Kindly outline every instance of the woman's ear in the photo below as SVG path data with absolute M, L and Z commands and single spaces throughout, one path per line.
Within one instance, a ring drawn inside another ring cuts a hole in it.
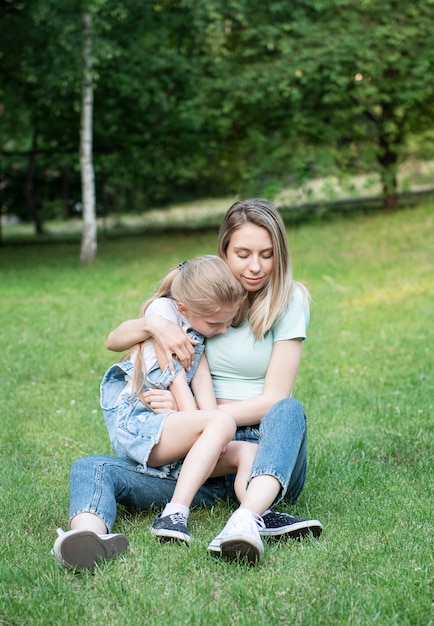
M 180 314 L 187 317 L 188 316 L 188 312 L 187 308 L 184 303 L 180 302 L 178 302 L 178 310 Z

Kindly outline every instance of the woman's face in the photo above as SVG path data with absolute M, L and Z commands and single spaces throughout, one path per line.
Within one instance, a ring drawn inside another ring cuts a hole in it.
M 250 292 L 257 292 L 269 281 L 273 268 L 274 261 L 272 239 L 267 229 L 250 223 L 245 223 L 232 234 L 226 253 L 226 260 L 233 274 L 245 289 Z

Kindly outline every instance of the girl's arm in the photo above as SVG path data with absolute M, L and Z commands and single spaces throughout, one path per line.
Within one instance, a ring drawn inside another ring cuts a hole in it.
M 187 381 L 185 370 L 183 368 L 176 376 L 170 386 L 170 391 L 176 404 L 176 411 L 187 411 L 196 410 L 196 403 Z M 165 353 L 164 353 L 154 340 L 153 341 L 154 347 L 159 366 L 162 371 L 166 368 L 169 363 L 172 363 L 172 357 L 168 363 Z
M 209 366 L 204 352 L 201 357 L 197 368 L 192 380 L 192 387 L 198 408 L 204 410 L 216 409 L 217 407 Z
M 162 389 L 148 389 L 147 391 L 143 392 L 142 396 L 145 403 L 149 405 L 153 412 L 158 413 L 166 413 L 173 410 L 176 411 L 178 410 L 176 403 L 170 390 Z
M 184 368 L 187 369 L 191 366 L 194 354 L 194 350 L 193 346 L 194 342 L 177 324 L 158 315 L 154 314 L 148 316 L 126 321 L 121 324 L 109 334 L 106 343 L 106 347 L 110 350 L 117 352 L 125 351 L 134 345 L 152 337 L 164 354 L 167 361 L 170 365 L 174 354 Z
M 214 409 L 218 408 L 215 397 L 207 360 L 204 353 L 200 360 L 196 371 L 192 381 L 192 386 L 197 405 L 193 408 L 199 408 L 205 410 Z M 174 401 L 172 393 L 173 387 L 173 382 L 170 390 L 150 389 L 143 394 L 145 401 L 151 405 L 153 411 L 157 413 L 162 413 L 171 410 L 179 410 Z
M 181 370 L 176 376 L 170 386 L 170 390 L 177 406 L 177 411 L 192 411 L 197 409 L 196 403 L 187 381 L 185 370 Z
M 231 413 L 239 426 L 254 425 L 260 421 L 276 402 L 290 396 L 300 364 L 303 343 L 301 339 L 277 341 L 273 344 L 272 355 L 268 366 L 262 394 L 254 398 L 244 400 L 228 401 L 219 401 L 220 408 Z

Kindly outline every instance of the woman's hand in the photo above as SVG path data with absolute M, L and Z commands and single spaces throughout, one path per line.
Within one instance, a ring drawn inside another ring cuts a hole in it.
M 176 403 L 170 391 L 161 389 L 150 389 L 143 393 L 142 396 L 144 403 L 155 413 L 165 413 L 172 410 L 178 411 Z
M 141 342 L 151 338 L 154 339 L 164 353 L 166 359 L 172 371 L 172 362 L 174 355 L 185 369 L 189 369 L 192 365 L 194 354 L 194 350 L 193 346 L 196 342 L 189 337 L 178 325 L 158 315 L 154 314 L 148 316 L 124 322 L 111 332 L 107 338 L 106 347 L 110 350 L 118 352 L 124 351 Z
M 196 342 L 192 339 L 175 323 L 160 316 L 154 314 L 146 317 L 147 326 L 149 333 L 164 353 L 170 368 L 174 355 L 183 367 L 187 370 L 191 367 L 194 355 L 194 345 Z

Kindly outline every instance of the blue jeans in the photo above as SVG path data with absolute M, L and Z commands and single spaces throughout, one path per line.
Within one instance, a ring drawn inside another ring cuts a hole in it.
M 176 478 L 169 476 L 163 478 L 143 472 L 143 467 L 125 459 L 112 456 L 97 455 L 85 457 L 74 462 L 70 474 L 70 519 L 80 513 L 87 512 L 95 514 L 106 524 L 109 533 L 112 530 L 116 517 L 118 503 L 130 509 L 142 511 L 148 510 L 154 505 L 161 509 L 171 498 L 176 484 Z M 236 439 L 257 442 L 259 446 L 251 471 L 249 479 L 262 475 L 271 475 L 278 479 L 281 485 L 281 490 L 273 505 L 283 499 L 294 503 L 300 494 L 305 482 L 307 462 L 307 440 L 306 417 L 300 403 L 291 397 L 275 404 L 256 427 L 247 427 L 238 429 Z M 193 506 L 211 506 L 221 499 L 227 499 L 237 502 L 233 487 L 234 475 L 210 479 L 200 488 L 194 499 Z

